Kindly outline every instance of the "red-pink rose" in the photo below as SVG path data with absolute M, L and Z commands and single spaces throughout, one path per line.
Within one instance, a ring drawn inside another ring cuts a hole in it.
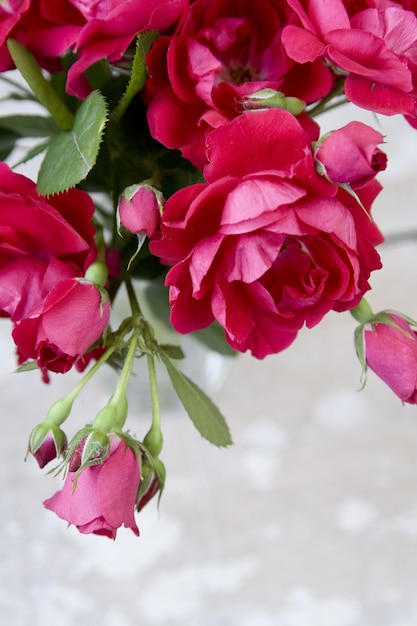
M 120 60 L 138 33 L 153 29 L 161 33 L 165 32 L 173 26 L 188 5 L 188 0 L 147 0 L 146 2 L 139 0 L 72 0 L 71 2 L 80 12 L 84 16 L 86 23 L 77 39 L 76 48 L 78 59 L 69 70 L 67 86 L 68 92 L 79 97 L 85 97 L 86 93 L 82 75 L 84 71 L 97 61 L 107 59 L 111 62 L 116 62 Z M 55 3 L 57 0 L 48 0 Z
M 185 157 L 200 168 L 206 164 L 205 139 L 210 131 L 226 123 L 242 112 L 242 99 L 264 88 L 276 89 L 310 103 L 327 94 L 332 86 L 332 74 L 320 61 L 302 66 L 293 62 L 285 53 L 281 41 L 282 26 L 287 23 L 288 6 L 269 0 L 244 0 L 237 2 L 230 0 L 196 0 L 189 8 L 179 29 L 172 37 L 160 37 L 154 44 L 147 58 L 147 65 L 150 76 L 147 86 L 146 97 L 148 108 L 147 116 L 152 135 L 169 148 L 179 148 Z
M 55 71 L 61 68 L 60 56 L 73 48 L 78 36 L 85 21 L 72 5 L 71 0 L 15 0 L 11 3 L 12 9 L 7 20 L 0 21 L 0 71 L 4 71 L 13 67 L 13 63 L 9 54 L 6 43 L 8 37 L 18 40 L 34 54 L 41 66 L 51 71 Z M 54 11 L 48 10 L 53 2 Z M 0 20 L 4 10 L 0 8 Z M 12 28 L 6 28 L 7 24 Z
M 386 323 L 377 323 L 364 330 L 366 363 L 394 392 L 402 401 L 417 405 L 417 334 L 402 316 L 393 313 L 389 315 L 392 320 L 399 328 Z
M 41 312 L 45 298 L 60 280 L 72 277 L 83 276 L 87 268 L 95 258 L 96 254 L 94 239 L 95 229 L 91 221 L 94 211 L 92 199 L 85 192 L 76 189 L 46 198 L 37 193 L 35 183 L 26 177 L 15 173 L 6 164 L 0 163 L 0 312 L 10 317 L 15 322 Z
M 35 359 L 40 367 L 51 371 L 64 373 L 69 370 L 76 361 L 80 357 L 101 337 L 108 323 L 110 315 L 110 308 L 108 300 L 101 290 L 95 285 L 86 281 L 70 278 L 58 282 L 45 298 L 42 309 L 35 315 L 31 315 L 17 322 L 12 333 L 13 338 L 18 348 L 19 359 L 21 363 L 29 359 Z
M 354 121 L 339 129 L 332 132 L 321 143 L 315 155 L 318 161 L 323 165 L 330 180 L 337 183 L 349 183 L 354 190 L 368 182 L 380 171 L 386 168 L 387 158 L 385 153 L 376 146 L 384 141 L 382 134 L 362 123 Z
M 287 0 L 298 16 L 298 24 L 287 25 L 283 33 L 283 44 L 288 55 L 298 63 L 313 62 L 320 58 L 334 66 L 345 75 L 345 93 L 349 100 L 366 109 L 388 115 L 399 113 L 415 117 L 417 113 L 417 61 L 415 52 L 417 44 L 417 17 L 413 11 L 408 11 L 394 2 L 377 3 L 377 8 L 369 8 L 363 3 L 345 3 L 340 0 L 325 3 L 320 0 Z
M 295 117 L 286 111 L 277 109 L 243 114 L 228 124 L 212 132 L 207 139 L 209 163 L 203 171 L 208 184 L 198 184 L 180 190 L 168 199 L 162 217 L 161 238 L 150 243 L 151 252 L 172 266 L 167 275 L 166 284 L 170 286 L 171 322 L 178 331 L 187 333 L 209 325 L 215 319 L 223 326 L 227 340 L 234 349 L 242 351 L 250 350 L 258 358 L 279 351 L 291 344 L 302 325 L 313 327 L 331 308 L 340 311 L 354 307 L 369 288 L 368 279 L 371 271 L 382 266 L 374 246 L 382 240 L 380 233 L 358 202 L 344 190 L 316 173 L 310 139 Z M 381 187 L 374 179 L 357 192 L 367 212 Z
M 140 479 L 140 472 L 138 459 L 135 453 L 126 443 L 112 434 L 110 438 L 110 454 L 100 465 L 87 466 L 80 472 L 74 489 L 74 480 L 76 473 L 68 472 L 63 488 L 43 503 L 46 508 L 56 513 L 59 517 L 76 526 L 80 532 L 85 534 L 92 533 L 116 539 L 117 529 L 123 525 L 139 535 L 138 529 L 134 517 L 134 511 Z

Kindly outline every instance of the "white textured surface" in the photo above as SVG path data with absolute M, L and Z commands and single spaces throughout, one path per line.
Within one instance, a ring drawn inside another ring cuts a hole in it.
M 231 426 L 235 444 L 229 451 L 219 451 L 202 440 L 180 409 L 164 412 L 165 446 L 163 456 L 169 474 L 159 514 L 154 502 L 138 516 L 141 538 L 121 529 L 116 543 L 100 537 L 82 536 L 42 507 L 42 500 L 57 490 L 61 479 L 43 475 L 33 460 L 23 461 L 28 434 L 54 400 L 70 389 L 77 376 L 56 377 L 50 387 L 42 386 L 36 373 L 16 375 L 7 319 L 0 322 L 0 389 L 2 404 L 0 495 L 0 612 L 6 626 L 73 626 L 78 623 L 107 626 L 357 626 L 417 626 L 417 408 L 404 405 L 371 374 L 365 391 L 358 392 L 360 372 L 351 338 L 355 324 L 348 314 L 330 314 L 318 328 L 304 332 L 287 352 L 257 363 L 246 355 L 235 359 L 217 399 Z M 388 127 L 389 172 L 381 176 L 386 188 L 375 208 L 375 219 L 390 234 L 417 227 L 415 171 L 417 160 L 417 134 L 400 121 L 382 120 Z M 374 291 L 369 298 L 375 309 L 391 306 L 417 317 L 417 241 L 412 240 L 381 247 L 385 269 L 373 279 Z M 109 372 L 93 381 L 76 406 L 73 430 L 91 420 L 112 392 L 113 374 Z M 132 384 L 130 430 L 142 437 L 149 420 Z M 335 115 L 328 128 L 343 124 Z

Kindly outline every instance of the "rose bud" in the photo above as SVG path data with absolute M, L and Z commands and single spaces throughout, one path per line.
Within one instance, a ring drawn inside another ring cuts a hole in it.
M 67 444 L 67 439 L 65 433 L 57 426 L 50 427 L 48 424 L 40 424 L 34 428 L 29 439 L 28 451 L 36 460 L 41 469 L 51 461 L 61 455 L 65 451 Z
M 372 128 L 360 122 L 354 121 L 341 128 L 330 133 L 320 144 L 315 156 L 324 169 L 327 176 L 332 182 L 344 184 L 349 183 L 355 189 L 364 185 L 380 171 L 386 169 L 387 155 L 376 146 L 383 141 L 383 135 Z
M 146 234 L 150 239 L 159 226 L 160 217 L 164 204 L 163 194 L 148 184 L 131 185 L 125 189 L 119 201 L 117 217 L 119 225 L 121 224 L 129 231 L 134 234 L 141 235 Z
M 364 345 L 366 365 L 378 375 L 394 392 L 402 401 L 412 404 L 417 404 L 417 333 L 413 331 L 410 325 L 401 315 L 393 313 L 385 313 L 386 322 L 366 324 L 364 332 Z

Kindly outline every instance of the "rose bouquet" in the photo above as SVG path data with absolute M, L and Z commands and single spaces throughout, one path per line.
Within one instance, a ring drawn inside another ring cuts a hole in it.
M 365 378 L 368 367 L 378 374 L 404 402 L 417 403 L 417 336 L 412 318 L 390 310 L 374 313 L 364 298 L 373 272 L 382 268 L 377 247 L 384 239 L 372 217 L 372 205 L 382 188 L 375 176 L 387 166 L 382 133 L 356 120 L 323 136 L 317 119 L 321 113 L 348 102 L 381 115 L 403 115 L 412 127 L 417 127 L 417 4 L 412 0 L 220 0 L 7 0 L 0 3 L 0 67 L 4 100 L 38 102 L 37 112 L 0 116 L 0 229 L 0 313 L 11 320 L 19 370 L 37 369 L 46 384 L 53 374 L 78 369 L 81 378 L 69 394 L 57 400 L 30 435 L 28 449 L 42 467 L 57 459 L 54 471 L 65 474 L 64 487 L 43 504 L 81 531 L 114 537 L 122 524 L 139 534 L 133 513 L 162 492 L 166 472 L 160 457 L 163 441 L 157 383 L 157 364 L 165 367 L 176 393 L 200 434 L 218 447 L 232 442 L 225 419 L 207 395 L 181 371 L 182 348 L 160 342 L 152 322 L 153 318 L 225 355 L 249 351 L 259 360 L 289 347 L 302 327 L 315 327 L 329 311 L 350 311 L 359 322 L 354 341 Z M 109 399 L 88 424 L 68 440 L 63 427 L 81 390 L 105 363 L 118 371 L 118 382 Z M 153 416 L 142 442 L 128 430 L 127 386 L 137 358 L 147 360 Z M 35 157 L 41 158 L 36 183 L 12 168 Z M 113 303 L 125 291 L 130 309 L 121 323 L 115 325 Z M 15 147 L 26 150 L 16 164 Z M 143 297 L 152 316 L 144 315 Z

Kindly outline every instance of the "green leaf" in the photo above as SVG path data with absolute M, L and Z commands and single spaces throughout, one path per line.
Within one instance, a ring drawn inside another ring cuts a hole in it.
M 26 115 L 20 114 L 1 117 L 0 120 L 0 127 L 12 132 L 21 137 L 40 137 L 51 136 L 59 133 L 60 129 L 53 119 L 49 117 L 34 115 Z
M 6 159 L 13 150 L 19 138 L 16 133 L 0 128 L 0 160 L 5 161 Z
M 191 336 L 195 337 L 198 341 L 205 345 L 210 349 L 222 355 L 230 357 L 236 357 L 237 353 L 226 341 L 225 338 L 224 330 L 219 323 L 213 322 L 211 325 L 204 329 L 192 333 Z
M 216 406 L 206 394 L 186 376 L 179 371 L 170 360 L 168 356 L 161 352 L 160 353 L 161 358 L 166 368 L 172 384 L 179 398 L 193 423 L 201 435 L 211 443 L 217 446 L 225 447 L 232 444 L 230 432 L 224 417 Z
M 46 155 L 41 165 L 38 180 L 38 192 L 44 195 L 59 193 L 73 187 L 86 178 L 88 174 L 95 164 L 107 119 L 107 107 L 103 96 L 95 90 L 83 102 L 77 112 L 72 130 L 60 134 L 52 139 Z

